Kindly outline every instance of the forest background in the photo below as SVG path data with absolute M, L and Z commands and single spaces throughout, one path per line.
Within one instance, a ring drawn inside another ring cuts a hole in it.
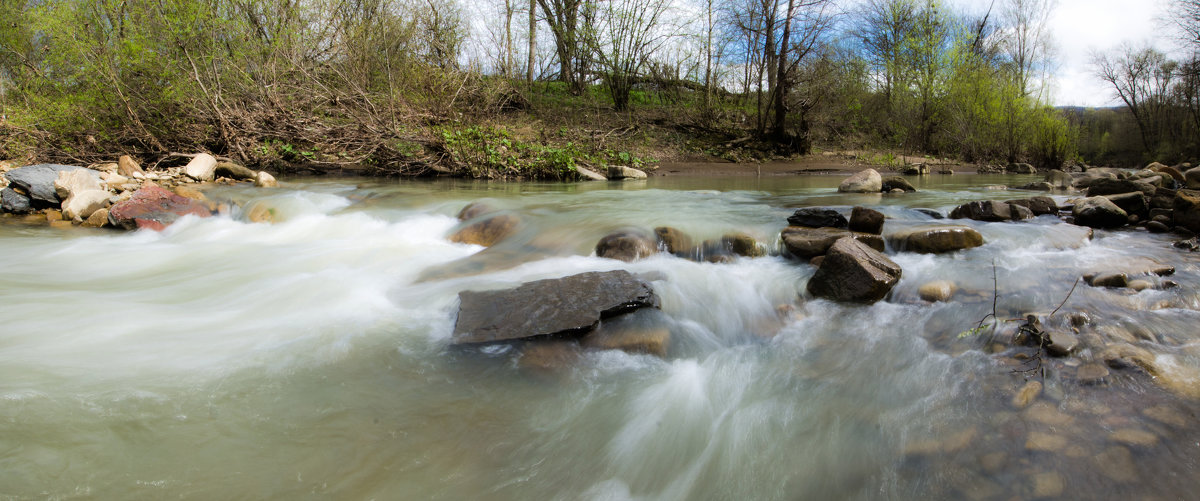
M 1045 170 L 1080 164 L 1132 167 L 1155 161 L 1171 164 L 1200 160 L 1200 0 L 1173 0 L 1163 22 L 1185 56 L 1175 58 L 1150 47 L 1130 45 L 1092 57 L 1094 72 L 1123 104 L 1113 108 L 1055 108 L 1047 99 L 1054 54 L 1047 27 L 1053 0 L 995 0 L 981 12 L 968 12 L 934 0 L 405 0 L 0 0 L 0 158 L 81 163 L 109 161 L 124 153 L 156 165 L 179 152 L 207 151 L 250 166 L 284 172 L 573 179 L 579 166 L 643 165 L 656 161 L 762 161 L 791 159 L 819 150 L 865 152 L 868 161 L 886 166 L 914 154 L 979 165 L 1027 162 Z

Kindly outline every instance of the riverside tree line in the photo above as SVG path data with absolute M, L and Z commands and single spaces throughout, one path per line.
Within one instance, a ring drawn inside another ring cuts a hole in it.
M 6 0 L 0 3 L 0 156 L 88 162 L 131 152 L 149 160 L 177 151 L 206 150 L 253 165 L 326 170 L 345 167 L 400 175 L 435 170 L 490 177 L 561 177 L 574 161 L 633 162 L 640 150 L 686 150 L 737 159 L 804 154 L 816 146 L 933 155 L 980 163 L 1026 161 L 1048 169 L 1073 162 L 1128 164 L 1192 160 L 1197 156 L 1200 107 L 1196 57 L 1177 62 L 1154 50 L 1131 47 L 1095 58 L 1096 70 L 1126 105 L 1116 110 L 1060 110 L 1049 106 L 1046 80 L 1054 58 L 1047 25 L 1053 0 L 997 0 L 979 12 L 932 0 L 490 0 L 469 3 L 450 0 Z M 1178 0 L 1172 7 L 1183 46 L 1200 48 L 1198 0 Z

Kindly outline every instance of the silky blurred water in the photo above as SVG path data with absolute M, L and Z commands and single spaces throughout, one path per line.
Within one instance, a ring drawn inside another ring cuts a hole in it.
M 984 234 L 985 246 L 944 256 L 892 253 L 905 272 L 889 299 L 870 306 L 840 305 L 808 297 L 804 287 L 815 268 L 777 255 L 712 264 L 661 255 L 630 264 L 591 256 L 595 241 L 616 228 L 674 226 L 699 241 L 745 231 L 778 252 L 778 235 L 796 206 L 869 206 L 889 216 L 884 233 L 919 224 L 945 224 L 913 208 L 949 209 L 968 200 L 1022 198 L 1038 193 L 994 190 L 989 185 L 1028 183 L 1026 176 L 956 176 L 913 178 L 921 192 L 901 195 L 841 195 L 834 177 L 659 178 L 621 183 L 567 184 L 296 179 L 275 190 L 225 186 L 207 191 L 212 198 L 273 208 L 277 224 L 251 224 L 241 215 L 182 220 L 162 232 L 123 233 L 0 224 L 0 499 L 948 499 L 1077 498 L 1190 498 L 1200 483 L 1200 435 L 1194 427 L 1199 366 L 1197 258 L 1172 247 L 1170 238 L 1139 231 L 1089 232 L 1046 215 L 1022 224 L 963 222 Z M 667 358 L 594 350 L 569 367 L 549 374 L 522 369 L 513 350 L 450 347 L 459 291 L 510 287 L 533 280 L 617 268 L 651 277 L 673 340 Z M 1156 337 L 1136 344 L 1152 352 L 1171 386 L 1137 371 L 1116 371 L 1105 385 L 1081 385 L 1071 374 L 1093 354 L 1047 363 L 1046 390 L 1031 410 L 1014 408 L 1009 400 L 1027 379 L 980 337 L 958 338 L 991 309 L 994 268 L 1000 318 L 1051 312 L 1082 273 L 1114 269 L 1135 272 L 1159 265 L 1175 266 L 1177 287 L 1135 293 L 1079 286 L 1060 314 L 1084 312 L 1095 325 L 1142 326 Z M 521 232 L 491 249 L 449 242 L 459 209 L 480 198 L 520 218 Z M 916 296 L 920 284 L 951 279 L 962 289 L 950 303 L 927 304 Z M 1026 447 L 1037 433 L 1061 437 L 1067 445 L 1051 452 Z M 1156 442 L 1137 446 L 1114 438 L 1113 431 L 1148 431 Z M 1068 417 L 1047 420 L 1047 408 Z

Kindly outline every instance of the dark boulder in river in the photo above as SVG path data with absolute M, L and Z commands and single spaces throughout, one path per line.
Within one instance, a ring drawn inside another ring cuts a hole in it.
M 1193 232 L 1200 231 L 1200 191 L 1190 190 L 1178 190 L 1173 201 L 1173 210 L 1172 215 L 1173 223 L 1177 226 L 1183 227 Z
M 1052 198 L 1043 196 L 1024 199 L 1010 200 L 1006 202 L 1012 206 L 1019 206 L 1029 209 L 1035 215 L 1056 215 L 1059 209 L 1056 203 Z
M 795 213 L 787 218 L 789 225 L 813 228 L 821 228 L 825 227 L 834 228 L 845 228 L 849 225 L 847 219 L 837 211 L 832 209 L 814 208 L 802 208 L 795 211 Z
M 623 270 L 604 272 L 590 272 L 557 279 L 540 280 L 523 284 L 513 289 L 494 291 L 464 291 L 459 293 L 460 307 L 452 338 L 455 344 L 487 343 L 555 335 L 566 336 L 582 335 L 596 326 L 600 320 L 644 308 L 657 308 L 660 302 L 649 285 Z
M 956 219 L 966 218 L 979 221 L 994 222 L 1027 219 L 1033 217 L 1032 211 L 1020 206 L 1016 209 L 1008 203 L 999 201 L 974 201 L 956 207 L 950 214 L 949 218 Z
M 891 176 L 884 179 L 883 177 L 881 190 L 886 193 L 898 190 L 905 192 L 917 192 L 916 188 L 903 177 L 895 176 Z
M 147 185 L 134 192 L 131 198 L 112 207 L 109 212 L 109 221 L 114 226 L 129 229 L 149 228 L 155 230 L 161 230 L 183 216 L 190 215 L 201 217 L 209 217 L 213 213 L 201 202 L 176 194 L 156 185 Z
M 885 220 L 884 214 L 875 210 L 856 206 L 852 210 L 849 227 L 852 231 L 873 234 L 881 234 Z
M 835 242 L 823 259 L 817 271 L 808 283 L 807 290 L 816 297 L 839 301 L 872 303 L 885 297 L 900 279 L 902 272 L 901 268 L 886 256 L 867 245 L 853 238 L 841 238 Z
M 1113 195 L 1134 192 L 1141 192 L 1147 196 L 1153 196 L 1155 189 L 1154 185 L 1145 181 L 1128 179 L 1113 179 L 1101 178 L 1094 181 L 1090 184 L 1087 190 L 1087 196 L 1090 197 L 1106 195 Z

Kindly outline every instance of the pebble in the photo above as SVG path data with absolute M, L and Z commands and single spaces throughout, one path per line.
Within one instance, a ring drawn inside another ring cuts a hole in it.
M 1094 457 L 1094 461 L 1099 470 L 1110 479 L 1119 483 L 1132 483 L 1138 479 L 1136 468 L 1129 449 L 1119 446 L 1115 446 L 1107 449 Z
M 1141 291 L 1149 289 L 1153 289 L 1154 285 L 1150 281 L 1144 280 L 1133 280 L 1128 283 L 1128 288 L 1129 288 L 1135 291 Z
M 1042 382 L 1036 381 L 1028 381 L 1014 396 L 1012 400 L 1012 405 L 1018 409 L 1022 409 L 1029 406 L 1042 392 L 1043 387 Z
M 946 453 L 951 453 L 961 451 L 969 446 L 977 434 L 977 427 L 971 425 L 971 427 L 957 433 L 949 437 L 942 441 L 942 451 Z
M 1001 470 L 1007 462 L 1007 453 L 1000 451 L 983 455 L 979 459 L 980 464 L 984 471 L 991 473 L 995 473 Z
M 1182 414 L 1171 408 L 1164 405 L 1159 405 L 1147 408 L 1142 410 L 1142 414 L 1149 418 L 1164 424 L 1182 427 L 1188 425 L 1188 419 Z
M 1064 453 L 1067 457 L 1076 458 L 1082 458 L 1091 456 L 1091 453 L 1084 447 L 1080 445 L 1072 445 L 1067 447 Z
M 108 209 L 102 208 L 92 213 L 81 225 L 85 227 L 98 228 L 108 225 Z
M 1158 443 L 1158 438 L 1155 434 L 1136 428 L 1124 428 L 1116 430 L 1109 434 L 1109 440 L 1119 443 L 1132 446 L 1148 447 L 1152 447 Z
M 1150 273 L 1159 276 L 1169 276 L 1174 274 L 1176 270 L 1173 266 L 1161 266 L 1148 271 Z
M 1128 279 L 1126 273 L 1105 273 L 1103 274 L 1099 274 L 1086 280 L 1089 285 L 1096 287 L 1120 288 L 1128 286 Z
M 1106 378 L 1110 375 L 1110 371 L 1102 363 L 1086 363 L 1077 369 L 1077 377 L 1082 384 L 1098 384 L 1103 383 Z
M 1044 432 L 1029 432 L 1025 446 L 1029 451 L 1054 452 L 1062 450 L 1067 447 L 1068 442 L 1065 437 Z
M 1053 405 L 1046 402 L 1038 402 L 1033 404 L 1023 412 L 1025 418 L 1029 420 L 1053 426 L 1057 426 L 1069 424 L 1075 419 L 1071 416 L 1062 412 Z
M 921 299 L 926 301 L 933 302 L 946 301 L 956 292 L 957 286 L 953 283 L 945 280 L 926 283 L 920 287 L 918 293 Z
M 1033 476 L 1033 498 L 1056 498 L 1062 495 L 1064 490 L 1062 477 L 1059 473 L 1053 471 L 1038 473 Z

